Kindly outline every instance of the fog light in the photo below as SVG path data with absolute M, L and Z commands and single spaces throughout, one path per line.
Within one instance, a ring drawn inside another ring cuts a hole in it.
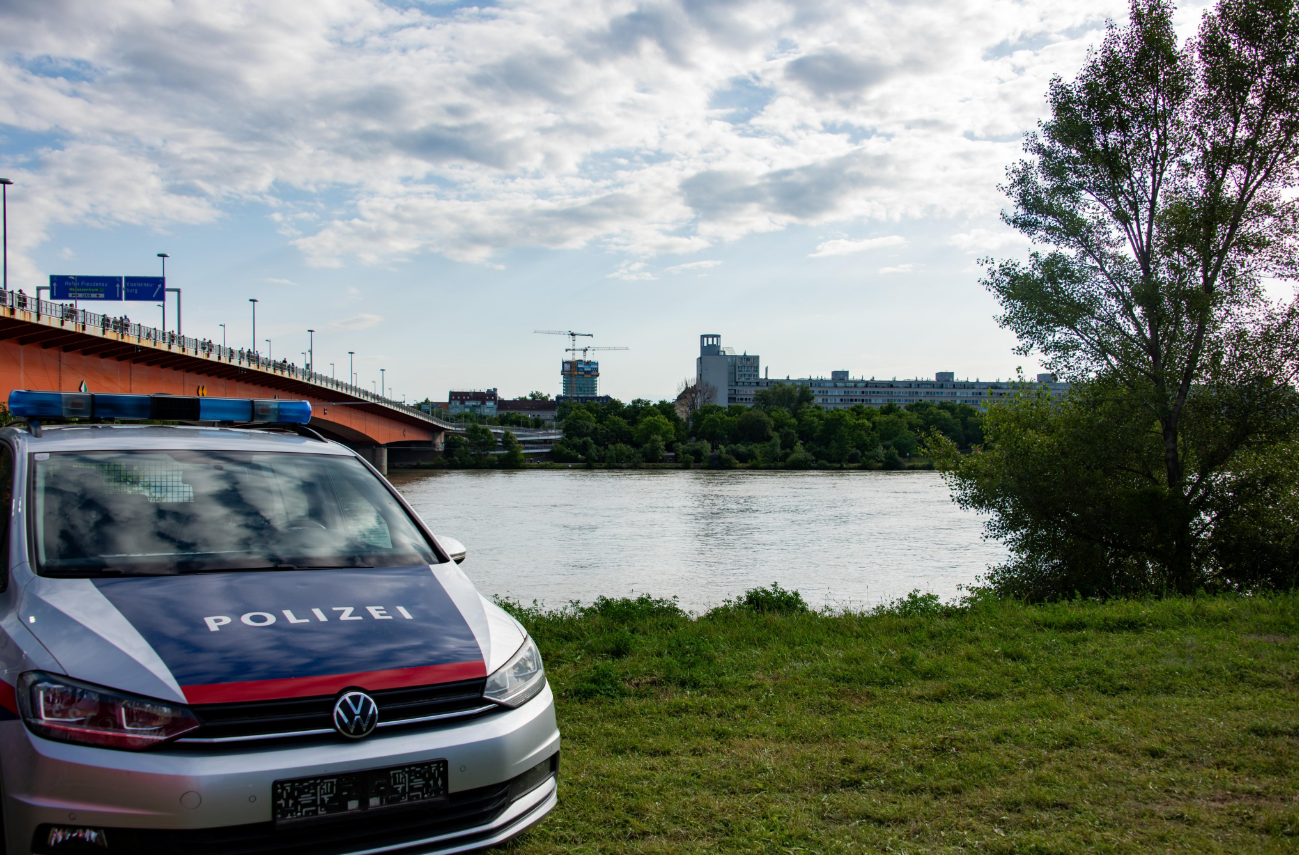
M 66 826 L 52 826 L 48 832 L 47 849 L 54 853 L 73 853 L 92 852 L 98 849 L 107 849 L 108 845 L 104 829 Z

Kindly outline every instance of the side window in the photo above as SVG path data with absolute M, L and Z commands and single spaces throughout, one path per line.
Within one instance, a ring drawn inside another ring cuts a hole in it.
M 13 500 L 13 480 L 14 476 L 12 451 L 7 444 L 0 442 L 0 569 L 0 591 L 7 586 L 9 574 L 9 534 Z

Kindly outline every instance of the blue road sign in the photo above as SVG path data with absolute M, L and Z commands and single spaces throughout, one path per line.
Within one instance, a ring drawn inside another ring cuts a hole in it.
M 165 281 L 164 277 L 142 276 L 125 276 L 124 281 L 124 287 L 122 299 L 128 301 L 163 301 L 165 296 Z
M 120 301 L 122 297 L 122 276 L 94 276 L 50 275 L 51 298 L 55 300 L 105 300 Z

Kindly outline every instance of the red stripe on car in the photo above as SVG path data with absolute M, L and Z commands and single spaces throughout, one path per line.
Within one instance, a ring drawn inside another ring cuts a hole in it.
M 230 703 L 330 695 L 347 688 L 357 688 L 374 691 L 481 678 L 487 676 L 483 660 L 427 666 L 309 677 L 185 686 L 181 688 L 190 704 Z M 10 688 L 8 697 L 12 702 L 13 694 Z

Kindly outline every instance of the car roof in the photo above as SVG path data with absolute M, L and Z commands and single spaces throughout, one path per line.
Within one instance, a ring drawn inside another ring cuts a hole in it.
M 32 451 L 147 450 L 213 450 L 302 453 L 350 456 L 354 453 L 342 445 L 305 436 L 268 430 L 212 427 L 127 424 L 68 424 L 43 426 L 39 438 L 23 429 L 7 428 L 2 432 L 18 443 L 20 450 Z

